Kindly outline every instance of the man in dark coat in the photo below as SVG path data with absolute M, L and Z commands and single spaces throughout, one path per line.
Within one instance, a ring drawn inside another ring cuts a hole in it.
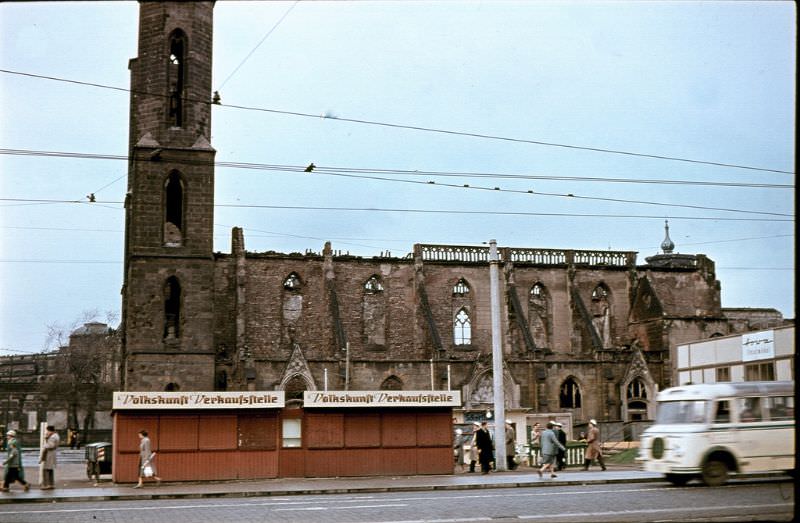
M 481 427 L 476 434 L 476 444 L 479 454 L 479 461 L 481 465 L 482 474 L 488 474 L 491 467 L 490 463 L 494 460 L 493 453 L 493 444 L 491 436 L 488 429 L 488 425 L 486 421 L 481 423 Z
M 554 422 L 554 431 L 556 435 L 558 441 L 566 448 L 567 442 L 567 435 L 563 429 L 563 425 L 558 422 Z M 566 450 L 559 448 L 556 454 L 556 470 L 560 471 L 564 469 L 566 465 Z

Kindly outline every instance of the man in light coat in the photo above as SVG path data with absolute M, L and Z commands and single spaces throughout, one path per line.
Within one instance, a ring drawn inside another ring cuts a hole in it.
M 40 452 L 39 462 L 42 466 L 43 471 L 41 489 L 48 490 L 55 488 L 54 474 L 57 463 L 57 451 L 60 444 L 60 438 L 52 424 L 46 427 L 45 439 Z
M 549 469 L 551 474 L 551 478 L 557 477 L 554 471 L 554 466 L 557 449 L 565 450 L 565 448 L 558 440 L 556 435 L 553 430 L 554 422 L 548 422 L 546 426 L 546 430 L 542 432 L 540 439 L 542 458 L 542 464 L 541 468 L 537 470 L 540 478 L 544 475 L 542 474 Z
M 506 447 L 507 469 L 512 470 L 516 469 L 517 465 L 515 460 L 516 450 L 516 436 L 514 428 L 511 422 L 507 420 L 505 426 L 505 443 Z
M 589 422 L 589 430 L 587 436 L 587 447 L 585 453 L 584 465 L 583 470 L 588 470 L 593 460 L 597 460 L 604 472 L 606 468 L 603 460 L 599 429 L 598 430 L 596 420 L 592 419 Z

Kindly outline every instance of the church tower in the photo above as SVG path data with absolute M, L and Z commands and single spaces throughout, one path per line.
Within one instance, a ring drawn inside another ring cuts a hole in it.
M 124 361 L 123 380 L 125 390 L 212 390 L 214 365 L 213 297 L 214 281 L 213 237 L 214 175 L 215 150 L 210 146 L 213 2 L 159 2 L 141 1 L 138 38 L 138 56 L 130 61 L 131 85 L 128 187 L 125 203 L 126 217 L 122 319 Z

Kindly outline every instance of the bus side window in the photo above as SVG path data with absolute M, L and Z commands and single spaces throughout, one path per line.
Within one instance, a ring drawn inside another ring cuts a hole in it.
M 762 420 L 760 405 L 760 398 L 754 397 L 748 397 L 742 399 L 742 409 L 739 414 L 740 422 L 753 422 Z
M 794 399 L 793 397 L 768 397 L 769 414 L 770 420 L 790 420 L 794 418 L 794 411 L 793 407 Z
M 728 400 L 721 400 L 717 402 L 716 406 L 715 423 L 730 423 L 730 406 Z

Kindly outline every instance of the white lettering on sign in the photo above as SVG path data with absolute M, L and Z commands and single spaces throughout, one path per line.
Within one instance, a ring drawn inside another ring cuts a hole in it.
M 774 358 L 774 332 L 773 330 L 759 332 L 742 334 L 742 361 L 750 361 Z
M 113 392 L 113 409 L 214 409 L 229 408 L 233 409 L 252 408 L 282 408 L 285 404 L 285 396 L 283 391 L 271 391 L 267 392 L 147 392 Z
M 428 406 L 461 407 L 461 391 L 328 391 L 324 392 L 316 391 L 305 391 L 304 396 L 304 407 L 412 407 L 416 406 L 421 407 Z

